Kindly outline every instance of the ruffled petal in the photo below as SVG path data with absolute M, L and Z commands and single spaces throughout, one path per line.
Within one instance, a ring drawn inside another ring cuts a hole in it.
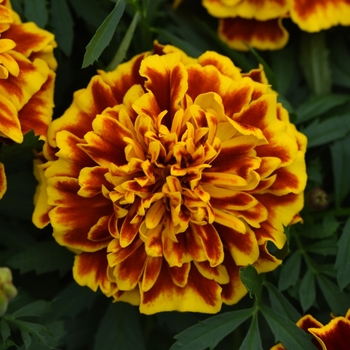
M 7 181 L 5 172 L 4 165 L 3 163 L 0 163 L 0 199 L 2 198 L 5 193 L 7 189 Z

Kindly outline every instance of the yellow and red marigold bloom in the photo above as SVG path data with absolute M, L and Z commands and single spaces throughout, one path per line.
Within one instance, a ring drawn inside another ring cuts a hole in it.
M 297 323 L 298 327 L 311 334 L 315 337 L 311 340 L 318 350 L 346 350 L 349 348 L 350 330 L 350 308 L 344 318 L 343 316 L 335 317 L 326 325 L 324 325 L 317 320 L 311 315 L 306 315 L 301 318 Z M 271 348 L 271 350 L 287 350 L 282 344 L 278 344 Z
M 286 241 L 283 227 L 295 222 L 303 205 L 303 193 L 306 182 L 305 161 L 306 139 L 289 121 L 288 113 L 276 100 L 276 94 L 271 90 L 261 68 L 244 75 L 228 58 L 213 52 L 206 52 L 197 59 L 191 58 L 173 46 L 155 44 L 154 51 L 141 54 L 110 72 L 99 71 L 86 88 L 75 92 L 72 104 L 63 115 L 50 125 L 44 153 L 47 161 L 36 168 L 36 175 L 40 183 L 35 197 L 36 207 L 32 219 L 39 228 L 51 223 L 55 240 L 76 253 L 73 274 L 76 281 L 95 290 L 99 288 L 108 296 L 140 306 L 140 312 L 148 314 L 172 310 L 217 313 L 223 304 L 237 303 L 247 292 L 239 277 L 239 267 L 254 264 L 260 273 L 274 270 L 281 263 L 266 250 L 269 240 L 281 249 Z
M 38 27 L 33 22 L 22 23 L 18 15 L 12 9 L 9 0 L 0 0 L 0 122 L 0 135 L 1 141 L 6 143 L 11 142 L 22 143 L 23 135 L 32 130 L 43 139 L 45 139 L 48 126 L 51 120 L 53 107 L 53 95 L 55 74 L 54 70 L 57 64 L 52 51 L 56 45 L 53 34 Z M 0 164 L 0 199 L 6 191 L 6 179 L 3 164 Z
M 288 17 L 304 31 L 311 32 L 317 32 L 338 25 L 350 26 L 350 0 L 238 0 L 202 0 L 203 5 L 211 15 L 220 19 L 218 33 L 219 37 L 233 49 L 242 50 L 248 50 L 244 42 L 248 43 L 251 46 L 263 50 L 268 49 L 272 50 L 282 48 L 287 42 L 289 37 L 288 33 L 282 24 L 282 19 Z

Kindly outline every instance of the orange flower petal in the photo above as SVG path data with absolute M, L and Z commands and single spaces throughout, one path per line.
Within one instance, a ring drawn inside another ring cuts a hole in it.
M 0 163 L 0 199 L 2 198 L 5 193 L 7 189 L 7 183 L 6 176 L 5 172 L 4 165 L 3 163 Z
M 5 136 L 9 138 L 18 143 L 20 143 L 23 141 L 23 137 L 17 111 L 15 107 L 9 99 L 0 93 L 0 135 Z M 0 80 L 1 85 L 2 80 Z
M 161 270 L 163 259 L 162 257 L 152 257 L 148 256 L 147 259 L 144 270 L 141 286 L 141 290 L 145 292 L 149 290 L 153 287 L 157 280 L 161 271 Z
M 174 311 L 172 310 L 183 311 L 213 313 L 218 312 L 221 308 L 221 287 L 214 281 L 205 279 L 198 271 L 195 266 L 192 266 L 190 271 L 187 285 L 182 288 L 175 285 L 171 277 L 167 267 L 163 263 L 161 272 L 153 288 L 148 291 L 144 292 L 141 289 L 141 295 L 140 312 L 147 314 L 151 314 L 162 311 Z
M 292 19 L 302 30 L 310 32 L 315 32 L 332 27 L 332 26 L 341 25 L 345 26 L 350 25 L 350 4 L 348 0 L 329 0 L 319 1 L 311 0 L 313 1 L 290 0 L 290 14 Z
M 75 280 L 79 285 L 83 286 L 87 286 L 95 292 L 99 287 L 103 293 L 111 295 L 111 294 L 115 293 L 118 289 L 115 284 L 108 279 L 107 274 L 107 264 L 106 251 L 102 249 L 93 253 L 83 253 L 79 255 L 76 255 L 73 268 L 73 276 Z
M 252 47 L 262 50 L 274 50 L 283 48 L 288 41 L 289 37 L 288 33 L 282 24 L 282 18 L 277 18 L 261 21 L 254 19 L 248 19 L 237 17 L 233 18 L 224 18 L 219 21 L 218 35 L 221 40 L 227 44 L 230 48 L 243 51 L 248 51 L 249 49 L 244 43 L 248 44 Z

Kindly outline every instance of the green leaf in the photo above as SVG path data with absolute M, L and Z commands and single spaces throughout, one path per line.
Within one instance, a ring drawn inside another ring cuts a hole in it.
M 50 319 L 60 319 L 68 317 L 73 318 L 85 309 L 89 307 L 93 302 L 96 298 L 98 294 L 92 291 L 88 288 L 83 288 L 74 282 L 65 287 L 65 289 L 60 293 L 59 293 L 53 301 L 50 314 Z
M 107 71 L 110 71 L 115 69 L 124 59 L 126 55 L 128 49 L 133 38 L 134 33 L 141 16 L 138 12 L 136 12 L 130 25 L 121 43 L 120 44 L 116 54 L 111 62 L 108 66 Z
M 43 300 L 38 300 L 32 303 L 31 303 L 12 313 L 12 317 L 17 318 L 32 316 L 36 316 L 34 317 L 40 316 L 45 313 L 49 311 L 50 305 L 50 303 Z
M 11 340 L 6 340 L 2 345 L 0 342 L 0 350 L 5 350 L 11 347 L 16 347 L 17 348 L 19 349 L 19 345 L 18 347 L 17 344 L 16 344 Z M 10 348 L 12 349 L 14 348 Z
M 349 133 L 350 129 L 350 114 L 347 115 L 334 117 L 321 122 L 317 120 L 312 123 L 301 131 L 308 137 L 308 148 L 323 145 L 328 143 L 342 138 Z
M 331 255 L 335 255 L 337 254 L 337 250 L 336 245 L 337 241 L 335 237 L 330 238 L 322 240 L 309 245 L 305 246 L 305 249 L 309 252 L 310 252 L 325 256 Z
M 312 306 L 316 299 L 316 295 L 315 280 L 314 274 L 311 269 L 308 269 L 305 274 L 301 282 L 299 289 L 299 295 L 300 303 L 304 312 L 310 308 Z
M 46 1 L 44 0 L 26 0 L 24 3 L 24 13 L 27 20 L 35 22 L 39 27 L 44 28 L 46 25 L 48 21 L 48 11 L 46 5 Z
M 350 218 L 348 218 L 345 225 L 341 236 L 337 244 L 338 246 L 338 252 L 335 265 L 335 269 L 337 270 L 337 279 L 339 287 L 343 290 L 350 282 Z
M 298 312 L 287 299 L 275 286 L 268 282 L 264 284 L 267 288 L 272 308 L 278 312 L 294 322 L 296 322 L 300 319 L 301 315 Z
M 262 275 L 260 275 L 252 265 L 248 265 L 248 266 L 240 268 L 240 277 L 243 283 L 249 292 L 251 297 L 254 295 L 259 295 L 262 289 L 263 281 Z
M 347 35 L 337 35 L 330 43 L 331 56 L 332 62 L 331 68 L 332 70 L 333 82 L 335 85 L 350 88 L 350 69 L 349 65 L 350 59 L 350 53 L 348 49 L 348 41 Z
M 5 346 L 5 341 L 7 340 L 11 333 L 11 330 L 8 324 L 5 319 L 2 318 L 0 322 L 0 329 L 1 337 L 3 341 L 3 346 Z
M 344 199 L 348 194 L 350 190 L 350 180 L 349 182 L 350 174 L 350 161 L 349 163 L 350 155 L 350 136 L 345 138 L 337 141 L 331 145 L 332 166 L 333 170 L 334 180 L 334 191 L 336 206 L 339 207 Z
M 258 315 L 256 314 L 257 315 L 252 318 L 252 321 L 250 327 L 246 336 L 244 339 L 242 344 L 239 350 L 253 350 L 251 349 L 258 350 L 263 350 L 260 334 L 259 330 L 258 319 Z
M 95 34 L 87 46 L 83 61 L 82 68 L 85 68 L 92 64 L 99 58 L 103 51 L 109 44 L 114 34 L 118 24 L 124 12 L 125 8 L 125 0 L 118 0 L 114 8 L 101 25 L 97 30 Z
M 337 285 L 328 278 L 321 274 L 316 274 L 316 278 L 321 290 L 323 295 L 331 309 L 336 315 L 344 315 L 348 309 L 348 307 L 350 304 L 350 296 L 340 291 Z
M 94 347 L 95 350 L 108 349 L 139 350 L 145 350 L 143 338 L 140 327 L 137 309 L 133 306 L 122 302 L 119 303 L 111 304 L 108 308 L 106 313 L 103 318 L 96 333 Z
M 250 317 L 253 313 L 252 309 L 241 310 L 232 312 L 228 312 L 209 318 L 202 322 L 189 328 L 175 336 L 176 342 L 171 346 L 170 350 L 203 350 L 208 348 L 212 349 L 225 337 Z
M 25 251 L 14 256 L 8 261 L 9 266 L 13 268 L 20 269 L 21 274 L 30 271 L 34 271 L 39 274 L 58 270 L 62 275 L 71 269 L 73 263 L 74 255 L 67 249 L 59 245 L 53 241 L 48 242 L 41 242 L 27 247 Z
M 310 120 L 314 118 L 322 115 L 328 112 L 335 107 L 340 106 L 350 101 L 349 95 L 330 94 L 325 96 L 312 96 L 303 103 L 296 111 L 298 117 L 294 124 L 299 124 Z
M 30 336 L 29 332 L 25 331 L 26 330 L 21 329 L 21 334 L 22 340 L 24 344 L 26 350 L 29 349 L 30 346 L 32 342 L 31 336 Z
M 280 290 L 284 290 L 290 287 L 295 285 L 298 279 L 300 271 L 301 261 L 301 256 L 299 251 L 296 251 L 290 255 L 282 267 L 279 276 L 278 287 Z
M 264 305 L 261 305 L 260 309 L 262 313 L 274 335 L 276 340 L 280 341 L 286 349 L 290 349 L 307 350 L 316 349 L 311 342 L 311 336 L 304 331 L 297 327 L 295 323 L 290 320 L 272 309 Z
M 32 150 L 41 147 L 44 143 L 43 141 L 39 140 L 39 135 L 35 136 L 34 130 L 30 130 L 29 132 L 24 135 L 24 138 L 22 143 L 20 144 L 14 143 L 10 146 L 3 144 L 1 148 L 0 161 L 4 161 L 9 158 L 17 155 L 24 152 L 25 151 Z
M 57 0 L 55 1 L 51 1 L 51 5 L 52 23 L 56 40 L 57 40 L 58 46 L 67 56 L 70 56 L 72 49 L 74 34 L 73 27 L 74 23 L 68 6 L 66 0 Z
M 331 91 L 332 80 L 331 82 L 331 74 L 329 58 L 329 52 L 328 50 L 324 31 L 317 33 L 304 33 L 302 37 L 301 44 L 300 63 L 309 88 L 314 95 L 320 96 L 329 94 Z

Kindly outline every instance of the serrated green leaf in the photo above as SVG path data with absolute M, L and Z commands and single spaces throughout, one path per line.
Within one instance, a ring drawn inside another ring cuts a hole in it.
M 256 295 L 257 295 L 261 292 L 263 283 L 262 275 L 259 275 L 255 268 L 251 265 L 246 266 L 248 267 L 244 267 L 240 268 L 240 277 L 243 283 L 249 292 L 251 296 Z
M 317 274 L 316 277 L 318 284 L 319 285 L 323 295 L 331 310 L 337 315 L 344 315 L 348 309 L 350 302 L 350 296 L 340 291 L 337 285 L 328 278 L 321 274 Z
M 46 25 L 48 21 L 48 11 L 46 5 L 46 1 L 44 0 L 26 0 L 24 3 L 24 13 L 27 20 L 35 22 L 39 27 L 44 28 Z
M 58 46 L 67 56 L 70 56 L 72 49 L 74 34 L 73 27 L 74 23 L 68 6 L 66 0 L 51 1 L 51 5 L 52 23 L 54 29 L 55 39 L 57 40 Z
M 56 297 L 53 301 L 50 314 L 50 319 L 60 319 L 68 317 L 73 318 L 85 309 L 90 307 L 97 296 L 97 294 L 87 288 L 83 288 L 74 282 L 70 284 L 59 294 Z
M 26 331 L 22 329 L 21 330 L 21 337 L 24 344 L 26 350 L 28 350 L 32 342 L 32 340 L 30 334 Z
M 145 350 L 145 348 L 138 317 L 139 313 L 135 307 L 123 302 L 112 304 L 108 307 L 107 311 L 100 324 L 95 337 L 94 350 L 107 349 L 139 350 Z M 110 332 L 112 328 L 114 332 Z
M 209 348 L 213 349 L 220 341 L 250 317 L 253 313 L 252 309 L 241 310 L 232 312 L 228 312 L 214 316 L 187 329 L 174 337 L 177 341 L 171 346 L 170 350 L 203 350 Z
M 315 277 L 313 273 L 309 268 L 302 279 L 299 289 L 299 297 L 302 308 L 304 312 L 310 308 L 313 304 L 316 299 Z
M 87 46 L 83 61 L 82 68 L 85 68 L 94 63 L 99 58 L 103 51 L 109 44 L 114 34 L 118 24 L 124 12 L 125 8 L 125 0 L 118 0 L 114 8 L 101 25 L 97 30 L 95 34 Z
M 308 148 L 323 145 L 328 143 L 342 138 L 349 133 L 350 129 L 350 114 L 342 116 L 338 116 L 325 120 L 321 122 L 317 120 L 309 125 L 301 131 L 308 137 Z
M 294 124 L 299 124 L 304 122 L 309 121 L 316 117 L 320 116 L 328 112 L 333 108 L 340 106 L 350 101 L 350 95 L 343 95 L 331 94 L 324 96 L 312 96 L 301 105 L 296 111 L 298 117 Z
M 350 161 L 349 163 L 350 155 L 350 138 L 349 136 L 341 140 L 334 142 L 331 146 L 332 165 L 334 178 L 334 189 L 335 201 L 338 208 L 344 199 L 348 194 L 350 190 L 350 180 L 349 182 L 350 174 Z
M 295 323 L 290 320 L 272 309 L 264 305 L 260 307 L 261 312 L 266 320 L 276 339 L 282 343 L 286 349 L 290 349 L 307 350 L 316 349 L 311 341 L 311 336 L 304 331 L 297 327 Z
M 329 94 L 331 91 L 331 74 L 329 58 L 329 51 L 326 43 L 325 32 L 320 32 L 318 33 L 304 33 L 302 37 L 300 51 L 300 63 L 309 88 L 314 95 L 320 96 Z
M 5 319 L 2 318 L 0 322 L 0 329 L 1 337 L 3 341 L 3 346 L 5 346 L 5 341 L 7 340 L 11 333 L 11 330 L 8 324 Z
M 337 281 L 340 288 L 343 289 L 350 283 L 350 219 L 349 217 L 343 229 L 342 234 L 337 244 L 338 248 L 338 252 L 336 260 L 335 266 L 334 266 L 337 271 Z
M 252 321 L 250 327 L 246 336 L 244 339 L 242 344 L 239 350 L 253 350 L 251 349 L 258 350 L 263 350 L 260 334 L 258 322 L 258 315 L 256 315 L 256 316 L 252 318 Z
M 279 276 L 278 286 L 280 290 L 284 290 L 290 287 L 295 285 L 298 279 L 300 271 L 301 261 L 301 256 L 299 251 L 296 251 L 290 255 L 283 265 Z
M 292 305 L 282 293 L 274 286 L 270 283 L 266 282 L 265 285 L 267 288 L 272 308 L 285 316 L 294 322 L 297 322 L 299 318 L 300 320 L 301 315 L 299 313 Z
M 20 144 L 14 143 L 10 146 L 3 144 L 1 148 L 0 161 L 4 162 L 7 159 L 28 150 L 32 150 L 42 146 L 45 143 L 41 140 L 39 140 L 39 135 L 36 136 L 33 130 L 30 130 L 29 132 L 24 135 L 24 138 L 22 143 Z
M 70 251 L 54 242 L 41 242 L 26 248 L 24 252 L 17 254 L 8 261 L 8 265 L 13 268 L 20 269 L 21 273 L 25 273 L 29 271 L 34 271 L 38 274 L 53 271 L 58 271 L 62 274 L 70 270 L 73 264 L 74 255 Z
M 43 300 L 38 300 L 32 303 L 31 303 L 12 313 L 12 317 L 16 318 L 32 316 L 37 317 L 49 311 L 50 307 L 50 303 Z
M 111 62 L 108 66 L 107 71 L 110 71 L 115 69 L 124 59 L 126 55 L 128 49 L 133 38 L 134 33 L 141 16 L 138 12 L 136 12 L 130 25 L 122 41 L 119 46 L 116 54 Z
M 309 245 L 305 246 L 305 249 L 309 252 L 310 252 L 325 256 L 331 255 L 335 255 L 337 254 L 337 250 L 336 245 L 337 241 L 335 237 L 330 238 L 322 240 Z

